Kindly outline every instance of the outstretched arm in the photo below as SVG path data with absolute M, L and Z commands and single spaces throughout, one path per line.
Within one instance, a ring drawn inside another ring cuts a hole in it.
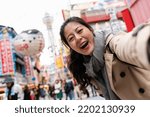
M 148 23 L 143 24 L 139 26 L 138 26 L 132 31 L 128 33 L 122 32 L 118 34 L 115 36 L 113 36 L 109 42 L 109 46 L 112 52 L 116 54 L 116 55 L 120 60 L 139 67 L 146 69 L 150 69 L 150 50 L 150 22 Z

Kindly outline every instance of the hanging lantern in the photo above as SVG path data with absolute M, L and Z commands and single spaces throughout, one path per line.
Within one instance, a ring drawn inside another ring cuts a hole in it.
M 35 29 L 30 29 L 32 30 L 27 30 L 22 32 L 22 33 L 17 35 L 14 40 L 13 45 L 16 51 L 17 52 L 23 55 L 28 56 L 33 56 L 38 54 L 43 50 L 45 43 L 44 45 L 44 41 L 43 34 L 39 31 Z

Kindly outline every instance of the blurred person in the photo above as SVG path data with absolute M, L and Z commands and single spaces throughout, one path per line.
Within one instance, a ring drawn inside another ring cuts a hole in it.
M 44 85 L 42 84 L 38 84 L 38 90 L 37 91 L 39 95 L 39 100 L 45 100 L 46 92 L 44 88 Z
M 62 100 L 63 95 L 62 88 L 62 82 L 58 79 L 56 79 L 55 82 L 54 87 L 55 99 L 58 100 Z
M 93 98 L 94 97 L 98 95 L 97 94 L 95 87 L 91 82 L 90 85 L 89 83 L 92 93 Z
M 51 98 L 55 100 L 55 96 L 54 89 L 55 91 L 54 85 L 50 84 L 48 86 L 49 88 L 48 90 L 50 97 L 53 97 Z
M 95 86 L 98 91 L 102 91 L 104 98 L 109 100 L 122 99 L 126 100 L 127 99 L 150 99 L 150 89 L 149 91 L 150 83 L 149 77 L 150 75 L 150 42 L 149 44 L 150 38 L 150 23 L 144 23 L 136 27 L 129 33 L 123 32 L 119 32 L 115 34 L 111 32 L 104 31 L 94 31 L 92 27 L 82 19 L 78 17 L 70 17 L 63 23 L 60 29 L 60 34 L 62 43 L 70 49 L 70 54 L 69 69 L 73 75 L 81 85 L 85 86 L 91 83 Z
M 30 96 L 31 100 L 35 100 L 36 99 L 35 95 L 34 88 L 31 88 L 30 92 Z
M 75 94 L 76 92 L 77 98 L 81 100 L 82 98 L 81 89 L 80 91 L 80 86 L 74 77 L 73 79 L 74 90 Z
M 24 88 L 23 93 L 24 91 L 24 100 L 31 100 L 31 96 L 30 95 L 31 93 L 29 88 L 28 85 L 25 85 Z
M 64 67 L 63 70 L 64 68 L 64 73 L 66 73 L 67 75 L 68 71 L 68 69 L 65 65 Z
M 39 87 L 38 86 L 40 85 L 37 86 L 33 89 L 35 97 L 35 100 L 39 100 L 40 95 L 39 91 Z
M 64 86 L 64 90 L 66 95 L 66 99 L 67 101 L 69 97 L 70 100 L 74 100 L 75 99 L 74 88 L 73 82 L 71 77 L 68 73 L 67 75 L 67 79 Z
M 49 90 L 49 86 L 48 85 L 44 85 L 45 94 L 45 98 L 46 100 L 50 100 Z
M 14 79 L 10 77 L 6 77 L 3 83 L 6 83 L 5 94 L 4 100 L 23 100 L 23 98 L 24 96 L 22 87 L 18 84 L 16 84 L 14 83 Z

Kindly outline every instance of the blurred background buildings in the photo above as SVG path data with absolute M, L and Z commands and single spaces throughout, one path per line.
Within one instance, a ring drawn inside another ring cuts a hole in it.
M 45 58 L 45 61 L 49 64 L 45 65 L 41 65 L 41 60 L 40 60 L 42 52 L 36 56 L 32 57 L 31 56 L 27 57 L 24 56 L 15 52 L 12 45 L 13 38 L 18 34 L 13 27 L 7 27 L 0 24 L 0 82 L 4 80 L 6 76 L 10 76 L 15 78 L 15 82 L 22 85 L 27 84 L 31 87 L 39 83 L 46 84 L 51 84 L 57 79 L 62 79 L 66 77 L 66 73 L 64 72 L 64 68 L 67 64 L 69 55 L 69 50 L 60 43 L 60 38 L 57 39 L 58 41 L 55 40 L 57 36 L 53 32 L 53 24 L 54 18 L 47 12 L 42 18 L 43 24 L 47 30 L 48 39 L 46 48 L 49 58 Z M 150 2 L 147 0 L 89 0 L 79 3 L 74 0 L 67 0 L 68 5 L 69 6 L 62 10 L 62 16 L 64 20 L 72 16 L 77 16 L 82 18 L 88 23 L 96 30 L 110 30 L 115 33 L 121 30 L 129 32 L 136 26 L 140 24 L 149 20 L 150 18 L 150 11 L 149 13 L 150 6 Z M 3 93 L 5 85 L 0 83 L 0 93 Z

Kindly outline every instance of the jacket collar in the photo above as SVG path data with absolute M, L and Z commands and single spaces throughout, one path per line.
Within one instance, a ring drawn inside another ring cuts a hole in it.
M 111 33 L 107 35 L 106 38 L 105 49 L 106 47 L 113 37 L 114 35 Z

